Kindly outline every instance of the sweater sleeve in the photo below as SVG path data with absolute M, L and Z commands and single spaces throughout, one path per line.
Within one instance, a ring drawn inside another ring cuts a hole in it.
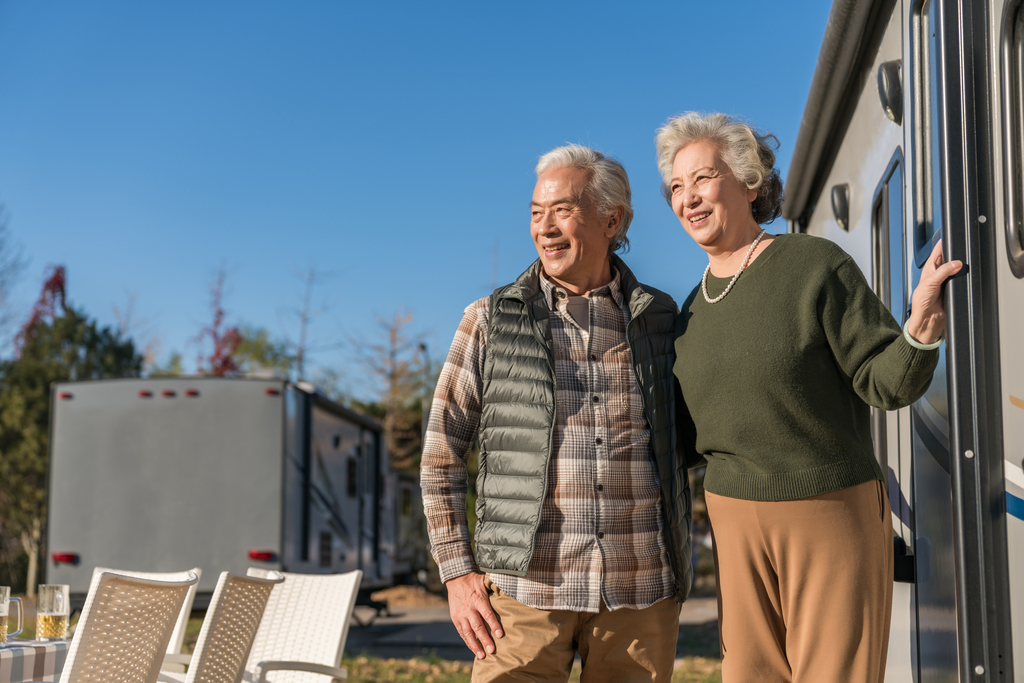
M 822 327 L 838 366 L 849 380 L 854 391 L 869 405 L 888 410 L 894 410 L 909 405 L 921 397 L 928 388 L 939 357 L 939 350 L 922 350 L 912 347 L 904 338 L 900 327 L 887 308 L 872 290 L 855 262 L 848 255 L 829 275 L 823 284 L 818 301 L 818 311 Z
M 675 391 L 676 456 L 680 462 L 685 462 L 687 468 L 706 466 L 707 462 L 703 454 L 699 453 L 696 448 L 696 428 L 681 391 L 678 379 L 673 382 Z

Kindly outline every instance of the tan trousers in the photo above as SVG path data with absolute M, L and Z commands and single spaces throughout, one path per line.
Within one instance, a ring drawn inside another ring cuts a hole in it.
M 577 652 L 582 660 L 581 683 L 671 681 L 679 629 L 679 605 L 673 596 L 642 610 L 620 609 L 611 612 L 602 604 L 598 613 L 534 609 L 513 599 L 488 581 L 491 605 L 501 621 L 505 636 L 495 640 L 496 652 L 474 662 L 472 683 L 525 681 L 540 682 L 567 681 Z
M 712 528 L 719 596 L 719 616 L 723 666 L 723 683 L 767 682 L 772 683 L 877 683 L 883 681 L 890 626 L 893 572 L 893 533 L 887 495 L 880 481 L 872 481 L 832 493 L 794 501 L 756 502 L 728 498 L 705 492 Z

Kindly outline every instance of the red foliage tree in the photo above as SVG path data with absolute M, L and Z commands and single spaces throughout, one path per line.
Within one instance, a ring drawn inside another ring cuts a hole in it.
M 57 317 L 57 306 L 59 305 L 62 312 L 66 309 L 66 272 L 64 266 L 56 265 L 50 267 L 39 298 L 33 307 L 29 318 L 15 340 L 15 353 L 19 358 L 26 343 L 29 342 L 38 324 L 46 318 L 52 320 Z
M 225 278 L 225 272 L 221 270 L 211 288 L 211 309 L 213 313 L 212 324 L 203 328 L 195 340 L 200 346 L 198 365 L 201 371 L 220 377 L 236 375 L 240 370 L 234 357 L 242 340 L 242 335 L 237 327 L 223 327 L 225 314 L 222 305 L 222 301 Z M 202 344 L 208 338 L 212 342 L 212 351 L 208 357 L 204 358 Z

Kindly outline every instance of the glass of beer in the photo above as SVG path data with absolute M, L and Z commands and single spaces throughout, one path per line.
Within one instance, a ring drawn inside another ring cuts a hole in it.
M 0 645 L 5 644 L 8 638 L 17 636 L 22 633 L 23 621 L 23 613 L 22 604 L 20 599 L 10 597 L 10 587 L 6 586 L 0 586 Z M 15 601 L 18 605 L 18 629 L 12 633 L 8 634 L 8 619 L 10 604 Z
M 38 586 L 36 630 L 36 639 L 44 641 L 61 640 L 66 638 L 69 613 L 69 585 L 42 584 Z

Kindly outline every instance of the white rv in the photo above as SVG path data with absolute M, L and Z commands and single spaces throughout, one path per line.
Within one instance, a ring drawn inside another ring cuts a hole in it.
M 948 334 L 936 375 L 926 396 L 907 409 L 874 415 L 876 452 L 888 477 L 897 552 L 892 624 L 886 681 L 1024 681 L 1024 305 L 1024 80 L 1024 6 L 1020 0 L 835 0 L 794 150 L 783 213 L 793 231 L 828 237 L 853 256 L 900 323 L 904 321 L 924 258 L 940 237 L 947 257 L 964 260 L 968 269 L 947 284 Z
M 380 424 L 315 393 L 311 387 L 274 380 L 203 378 L 145 378 L 55 384 L 53 388 L 45 581 L 70 584 L 74 602 L 82 604 L 95 565 L 152 572 L 202 567 L 197 605 L 209 597 L 222 570 L 244 573 L 249 566 L 303 573 L 363 572 L 363 589 L 379 588 L 416 575 L 427 563 L 426 535 L 416 479 L 391 471 Z

